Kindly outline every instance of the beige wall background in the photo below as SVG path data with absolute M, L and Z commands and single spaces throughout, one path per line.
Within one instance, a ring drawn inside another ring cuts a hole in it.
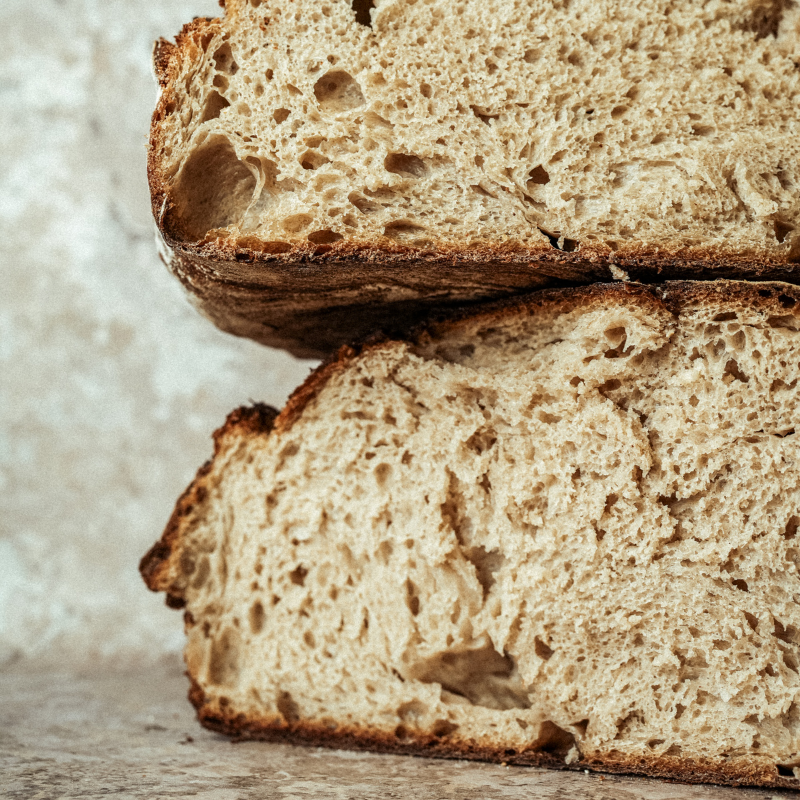
M 163 598 L 147 592 L 137 573 L 138 560 L 160 534 L 176 498 L 211 451 L 210 434 L 233 408 L 254 399 L 280 406 L 313 365 L 219 332 L 190 307 L 179 286 L 157 258 L 145 176 L 145 142 L 156 91 L 149 62 L 153 40 L 173 36 L 194 16 L 222 13 L 212 0 L 4 0 L 0 46 L 0 378 L 0 668 L 26 658 L 59 663 L 160 658 L 180 651 L 183 639 L 180 615 L 163 607 Z

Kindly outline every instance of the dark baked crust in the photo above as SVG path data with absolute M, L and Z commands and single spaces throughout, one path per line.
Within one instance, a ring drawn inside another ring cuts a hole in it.
M 779 774 L 776 764 L 767 759 L 689 759 L 672 756 L 649 756 L 631 757 L 621 753 L 587 754 L 568 765 L 564 760 L 570 746 L 564 744 L 536 743 L 522 751 L 505 748 L 500 742 L 494 747 L 452 737 L 442 738 L 432 734 L 405 729 L 400 736 L 381 730 L 338 725 L 306 720 L 289 720 L 282 718 L 260 719 L 227 710 L 223 701 L 218 704 L 208 700 L 202 688 L 192 675 L 187 672 L 190 682 L 188 698 L 195 707 L 199 722 L 208 729 L 233 737 L 238 741 L 256 740 L 345 749 L 367 750 L 382 753 L 453 759 L 463 759 L 565 770 L 590 770 L 610 773 L 640 775 L 689 783 L 710 783 L 734 786 L 758 786 L 798 790 L 797 780 Z
M 230 436 L 269 435 L 279 412 L 272 407 L 264 404 L 255 404 L 250 407 L 240 407 L 229 414 L 224 424 L 213 433 L 214 455 L 201 466 L 193 480 L 178 500 L 160 540 L 154 544 L 140 561 L 139 570 L 147 586 L 153 591 L 163 591 L 167 593 L 166 604 L 173 608 L 182 608 L 185 603 L 182 594 L 182 588 L 175 580 L 174 570 L 170 570 L 170 559 L 177 551 L 184 528 L 188 520 L 206 501 L 208 494 L 207 481 L 215 460 L 220 453 L 224 442 Z
M 494 748 L 452 736 L 445 738 L 408 729 L 397 735 L 374 729 L 338 726 L 324 722 L 269 716 L 261 718 L 235 711 L 224 697 L 208 697 L 193 674 L 189 674 L 191 685 L 189 696 L 204 727 L 241 739 L 252 739 L 435 757 L 482 760 L 565 769 L 583 769 L 643 775 L 693 783 L 712 783 L 798 789 L 797 780 L 779 773 L 774 761 L 752 757 L 745 758 L 689 759 L 673 756 L 642 756 L 637 758 L 619 753 L 586 753 L 568 766 L 564 759 L 569 748 L 564 742 L 541 742 L 521 752 L 506 749 L 500 741 Z M 686 312 L 687 308 L 713 308 L 722 301 L 780 316 L 800 314 L 800 288 L 782 283 L 710 282 L 682 281 L 653 286 L 629 283 L 601 284 L 570 289 L 549 290 L 442 315 L 414 331 L 409 338 L 412 344 L 439 338 L 466 322 L 480 321 L 487 324 L 510 317 L 598 304 L 605 307 L 635 297 L 638 303 L 652 305 L 654 311 Z M 179 566 L 181 538 L 195 515 L 203 513 L 217 459 L 234 438 L 277 434 L 290 428 L 331 378 L 372 348 L 393 346 L 392 340 L 377 335 L 354 346 L 346 346 L 309 375 L 308 379 L 295 391 L 280 414 L 267 406 L 236 409 L 214 435 L 215 457 L 204 465 L 180 499 L 161 539 L 142 560 L 140 568 L 149 589 L 166 592 L 168 605 L 178 608 L 184 604 Z
M 419 322 L 433 310 L 500 298 L 541 288 L 613 280 L 624 272 L 633 280 L 649 283 L 680 279 L 728 279 L 800 281 L 800 252 L 788 248 L 780 255 L 702 247 L 674 250 L 638 242 L 621 243 L 616 251 L 603 244 L 584 242 L 572 253 L 558 248 L 543 234 L 538 244 L 507 243 L 457 244 L 435 241 L 422 248 L 401 245 L 388 238 L 315 245 L 307 241 L 267 242 L 253 236 L 232 237 L 216 231 L 198 242 L 184 231 L 169 192 L 169 182 L 163 171 L 162 122 L 177 108 L 173 87 L 182 61 L 196 61 L 211 35 L 221 27 L 218 19 L 197 18 L 180 32 L 174 45 L 159 39 L 154 50 L 154 68 L 162 92 L 153 116 L 148 157 L 148 173 L 153 214 L 164 243 L 164 260 L 188 292 L 194 304 L 221 329 L 306 357 L 322 357 L 378 328 L 396 334 Z
M 632 280 L 646 282 L 691 278 L 697 280 L 730 279 L 799 281 L 800 271 L 795 263 L 745 257 L 730 253 L 681 254 L 638 248 L 636 252 L 610 253 L 587 247 L 573 254 L 554 250 L 485 245 L 478 248 L 446 246 L 424 250 L 379 243 L 364 245 L 340 242 L 333 245 L 299 245 L 282 255 L 259 252 L 246 245 L 178 242 L 162 225 L 160 231 L 172 254 L 165 262 L 189 293 L 194 304 L 222 330 L 285 349 L 299 357 L 325 357 L 340 346 L 379 328 L 390 334 L 400 334 L 432 313 L 452 307 L 507 297 L 537 289 L 613 280 L 612 266 L 624 271 Z

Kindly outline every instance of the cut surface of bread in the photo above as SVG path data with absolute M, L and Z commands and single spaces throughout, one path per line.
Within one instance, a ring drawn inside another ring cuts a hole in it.
M 238 410 L 215 435 L 215 453 L 180 500 L 163 537 L 141 561 L 149 588 L 166 592 L 171 605 L 185 608 L 190 696 L 204 725 L 237 736 L 531 764 L 642 773 L 689 780 L 792 787 L 800 775 L 800 450 L 795 429 L 800 411 L 800 290 L 781 283 L 673 283 L 651 288 L 625 283 L 544 292 L 431 325 L 408 340 L 383 340 L 343 351 L 302 385 L 280 414 L 263 406 Z
M 155 61 L 162 92 L 153 122 L 149 166 L 154 213 L 169 247 L 168 260 L 204 310 L 221 327 L 307 355 L 329 353 L 389 315 L 412 321 L 429 305 L 490 298 L 552 283 L 630 277 L 647 280 L 687 277 L 792 277 L 800 256 L 800 69 L 800 6 L 787 0 L 649 0 L 639 3 L 544 0 L 358 0 L 228 0 L 223 19 L 196 19 L 172 43 L 159 41 Z

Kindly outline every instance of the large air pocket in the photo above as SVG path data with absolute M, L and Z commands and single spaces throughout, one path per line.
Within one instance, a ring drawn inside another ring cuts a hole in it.
M 217 135 L 210 138 L 191 153 L 183 167 L 174 188 L 173 197 L 181 230 L 189 238 L 200 240 L 211 230 L 225 228 L 240 222 L 253 198 L 257 183 L 256 178 L 250 168 L 239 159 L 232 145 L 226 137 Z

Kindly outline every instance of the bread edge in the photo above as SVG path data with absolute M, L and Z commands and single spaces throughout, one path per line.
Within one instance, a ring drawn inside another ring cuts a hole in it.
M 174 86 L 183 60 L 198 58 L 205 39 L 224 25 L 223 18 L 197 18 L 182 29 L 173 43 L 161 38 L 156 42 L 152 61 L 160 93 L 151 124 L 147 163 L 152 211 L 160 236 L 171 254 L 166 263 L 205 314 L 224 330 L 307 357 L 324 357 L 347 340 L 346 325 L 334 330 L 322 320 L 316 329 L 313 320 L 294 325 L 285 321 L 320 305 L 347 310 L 347 304 L 369 306 L 373 298 L 368 289 L 378 284 L 408 288 L 411 274 L 412 291 L 421 311 L 437 305 L 445 294 L 462 301 L 488 300 L 566 282 L 576 284 L 627 278 L 648 283 L 676 279 L 714 279 L 781 280 L 800 283 L 800 242 L 778 255 L 705 246 L 677 249 L 634 242 L 621 243 L 616 251 L 604 244 L 583 241 L 572 253 L 557 248 L 544 232 L 540 243 L 498 242 L 462 244 L 440 241 L 421 247 L 405 246 L 382 236 L 367 240 L 346 239 L 332 244 L 268 242 L 256 236 L 211 232 L 198 242 L 182 231 L 162 166 L 164 142 L 161 124 L 175 108 Z M 271 309 L 254 310 L 252 306 L 269 305 L 277 302 L 289 307 L 278 326 L 270 326 Z M 361 299 L 337 300 L 336 290 L 349 280 L 350 287 L 365 286 Z M 305 281 L 307 291 L 297 292 L 297 280 Z M 247 299 L 250 309 L 242 314 L 242 297 Z
M 242 740 L 249 739 L 440 758 L 464 759 L 569 770 L 586 769 L 609 773 L 642 775 L 688 783 L 715 783 L 724 785 L 800 789 L 796 780 L 779 775 L 772 762 L 729 763 L 724 759 L 682 759 L 677 757 L 593 755 L 583 756 L 568 766 L 561 755 L 540 750 L 512 751 L 499 745 L 493 747 L 451 737 L 446 742 L 431 734 L 409 731 L 408 739 L 401 742 L 389 733 L 376 729 L 341 726 L 331 729 L 324 724 L 299 720 L 290 722 L 281 717 L 261 719 L 243 714 L 227 712 L 224 696 L 213 706 L 193 674 L 187 672 L 190 682 L 189 698 L 196 710 L 198 719 L 205 728 Z M 151 591 L 165 591 L 167 606 L 178 609 L 185 605 L 173 560 L 180 557 L 180 542 L 194 515 L 201 513 L 208 496 L 207 481 L 229 437 L 244 435 L 273 435 L 289 430 L 332 377 L 370 349 L 392 345 L 396 340 L 378 334 L 360 343 L 344 347 L 313 371 L 290 397 L 282 412 L 263 404 L 235 409 L 214 434 L 214 455 L 200 469 L 178 501 L 163 534 L 139 563 L 141 575 Z M 676 315 L 685 305 L 734 299 L 749 308 L 759 308 L 779 314 L 800 313 L 800 287 L 778 282 L 758 283 L 723 281 L 708 283 L 682 281 L 652 287 L 631 283 L 596 284 L 585 287 L 547 290 L 482 306 L 477 311 L 466 309 L 439 316 L 416 329 L 408 339 L 414 345 L 427 336 L 437 337 L 468 320 L 499 320 L 546 306 L 566 309 L 595 302 L 632 297 Z
M 614 774 L 643 776 L 685 783 L 799 789 L 796 779 L 780 776 L 772 761 L 752 759 L 745 763 L 732 763 L 722 759 L 689 759 L 649 756 L 632 757 L 621 754 L 579 756 L 574 762 L 567 764 L 564 759 L 566 753 L 532 749 L 519 751 L 498 745 L 484 745 L 450 736 L 447 740 L 420 731 L 406 730 L 406 740 L 401 741 L 388 732 L 373 728 L 349 726 L 333 726 L 301 720 L 289 721 L 282 717 L 260 719 L 240 713 L 233 714 L 208 702 L 203 689 L 188 671 L 189 684 L 188 699 L 195 708 L 199 722 L 209 730 L 232 737 L 236 741 L 260 741 L 337 749 L 361 750 L 386 754 L 491 762 L 506 765 L 538 767 L 567 771 L 589 770 Z M 225 706 L 224 698 L 220 698 L 219 705 Z
M 548 242 L 549 236 L 542 232 L 542 242 L 534 246 L 516 242 L 490 242 L 465 245 L 439 241 L 423 247 L 402 246 L 383 236 L 372 239 L 346 239 L 336 243 L 319 245 L 303 241 L 294 242 L 286 252 L 274 252 L 276 244 L 253 236 L 208 235 L 200 241 L 187 236 L 173 217 L 174 207 L 161 165 L 163 142 L 161 124 L 171 111 L 174 100 L 173 84 L 178 75 L 180 59 L 191 59 L 194 51 L 202 49 L 202 40 L 224 26 L 224 18 L 198 17 L 183 27 L 172 43 L 162 38 L 155 43 L 152 65 L 161 91 L 151 122 L 147 169 L 154 217 L 167 245 L 177 254 L 218 269 L 228 263 L 248 263 L 260 268 L 268 264 L 302 267 L 315 263 L 345 267 L 351 264 L 396 265 L 422 261 L 431 265 L 461 263 L 479 264 L 493 262 L 550 266 L 556 274 L 574 275 L 587 268 L 587 278 L 613 278 L 608 268 L 612 265 L 633 273 L 650 272 L 653 279 L 669 279 L 682 270 L 694 274 L 707 270 L 730 270 L 755 278 L 774 273 L 776 278 L 783 272 L 800 277 L 800 253 L 793 253 L 788 246 L 779 258 L 756 252 L 741 252 L 720 247 L 673 248 L 637 243 L 620 243 L 615 251 L 606 245 L 584 242 L 574 251 L 563 250 Z M 737 278 L 741 275 L 731 273 L 725 277 Z

